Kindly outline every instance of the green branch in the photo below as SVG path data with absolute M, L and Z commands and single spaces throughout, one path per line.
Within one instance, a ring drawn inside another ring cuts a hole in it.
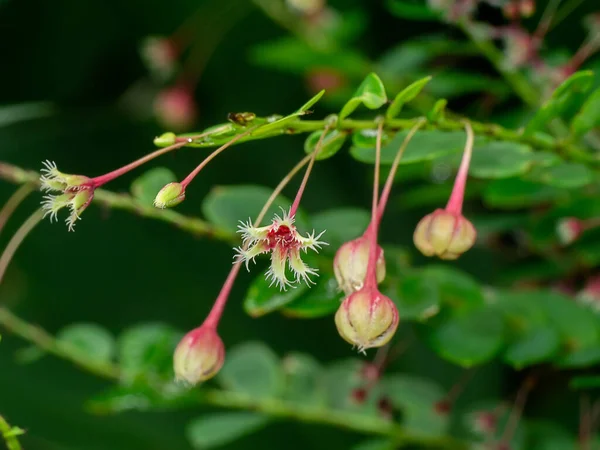
M 0 415 L 0 432 L 6 444 L 7 450 L 22 450 L 22 447 L 19 442 L 17 436 L 24 434 L 23 430 L 17 427 L 11 427 L 7 421 Z
M 240 393 L 223 391 L 214 389 L 199 389 L 194 397 L 198 403 L 226 408 L 256 411 L 275 417 L 290 419 L 302 422 L 323 424 L 346 429 L 361 433 L 389 437 L 399 446 L 417 444 L 423 446 L 460 450 L 466 448 L 465 444 L 451 437 L 431 437 L 416 435 L 405 430 L 401 425 L 385 419 L 313 406 L 300 405 L 279 399 L 256 399 Z M 28 323 L 15 315 L 4 307 L 0 307 L 0 325 L 14 334 L 40 348 L 48 353 L 68 361 L 80 368 L 99 377 L 120 382 L 121 369 L 115 364 L 108 362 L 99 362 L 89 358 L 85 353 L 76 351 L 63 345 L 43 329 Z M 20 450 L 20 446 L 14 449 Z
M 234 241 L 235 237 L 233 233 L 215 226 L 199 218 L 186 216 L 173 210 L 164 210 L 149 206 L 142 205 L 132 197 L 126 194 L 120 194 L 100 189 L 96 189 L 94 196 L 93 203 L 114 209 L 119 209 L 135 213 L 140 216 L 160 220 L 173 225 L 192 234 L 200 236 L 205 236 L 216 239 L 228 241 Z M 0 162 L 0 178 L 17 184 L 38 183 L 40 174 L 34 171 L 29 171 L 13 165 Z

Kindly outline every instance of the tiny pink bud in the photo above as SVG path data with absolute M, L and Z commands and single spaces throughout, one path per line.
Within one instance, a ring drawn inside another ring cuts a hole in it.
M 455 214 L 443 209 L 438 209 L 432 213 L 426 216 L 419 222 L 415 230 L 413 238 L 415 246 L 426 256 L 431 256 L 436 255 L 442 259 L 449 260 L 457 259 L 462 254 L 468 250 L 473 246 L 476 239 L 476 231 L 472 224 L 460 214 Z
M 185 190 L 182 184 L 177 182 L 172 182 L 164 186 L 158 193 L 155 198 L 154 202 L 154 206 L 157 208 L 163 209 L 176 206 L 182 202 L 185 198 Z
M 587 280 L 584 287 L 576 296 L 577 301 L 583 304 L 588 306 L 595 311 L 600 312 L 600 275 L 596 275 L 589 278 Z
M 309 71 L 306 76 L 306 81 L 309 92 L 316 93 L 324 89 L 328 92 L 332 93 L 341 89 L 347 84 L 347 80 L 345 79 L 344 74 L 337 70 L 329 68 L 317 68 Z
M 188 128 L 193 125 L 197 117 L 197 108 L 191 90 L 184 86 L 175 86 L 166 89 L 159 93 L 155 99 L 154 108 L 157 119 L 161 124 L 167 128 L 175 130 L 183 130 Z
M 367 390 L 363 388 L 355 388 L 351 393 L 351 398 L 352 402 L 359 405 L 364 403 L 367 397 Z
M 372 288 L 364 288 L 353 293 L 343 301 L 336 313 L 335 318 L 336 326 L 341 337 L 351 344 L 357 347 L 362 352 L 369 348 L 380 347 L 389 342 L 398 327 L 399 317 L 397 309 L 391 299 Z
M 314 15 L 320 12 L 324 8 L 325 4 L 325 0 L 286 0 L 287 5 L 293 10 L 298 13 L 303 15 L 310 16 Z
M 471 423 L 471 427 L 474 432 L 480 435 L 486 436 L 490 436 L 495 434 L 497 426 L 497 419 L 496 415 L 489 411 L 477 411 L 474 415 Z
M 522 17 L 528 18 L 532 16 L 535 12 L 536 5 L 534 0 L 521 0 L 520 5 L 520 12 Z
M 163 80 L 171 76 L 175 70 L 179 51 L 177 47 L 173 41 L 167 38 L 154 36 L 146 37 L 140 48 L 141 56 L 149 70 L 157 75 Z
M 574 242 L 580 237 L 584 230 L 584 223 L 580 219 L 573 217 L 566 217 L 559 220 L 556 227 L 556 230 L 560 243 L 564 245 L 568 245 Z
M 446 415 L 451 411 L 452 407 L 452 405 L 450 401 L 446 400 L 442 400 L 437 402 L 434 404 L 434 411 L 439 415 Z
M 175 376 L 177 380 L 181 380 L 193 385 L 211 378 L 220 370 L 224 362 L 224 356 L 225 352 L 223 343 L 213 327 L 203 325 L 187 333 L 180 342 L 175 350 L 173 359 Z
M 336 253 L 334 260 L 334 273 L 339 286 L 347 296 L 361 289 L 364 285 L 367 272 L 370 244 L 370 240 L 363 236 L 354 240 L 347 242 L 340 247 Z M 385 279 L 386 271 L 384 253 L 382 248 L 378 245 L 377 252 L 377 266 L 376 270 L 377 282 L 380 283 Z

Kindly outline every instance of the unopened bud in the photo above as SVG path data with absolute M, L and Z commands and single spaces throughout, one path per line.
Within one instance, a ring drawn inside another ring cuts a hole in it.
M 220 370 L 224 362 L 225 351 L 223 343 L 213 327 L 201 326 L 187 333 L 180 342 L 175 350 L 173 359 L 175 376 L 177 380 L 184 381 L 192 385 L 211 378 Z
M 579 219 L 574 217 L 567 217 L 559 220 L 556 227 L 556 230 L 560 243 L 564 245 L 568 245 L 574 242 L 580 237 L 584 230 L 584 226 L 583 222 Z
M 141 56 L 149 70 L 160 79 L 164 80 L 168 78 L 172 75 L 176 68 L 179 51 L 174 42 L 168 38 L 157 36 L 151 36 L 144 39 L 140 49 Z
M 597 276 L 590 277 L 586 282 L 584 287 L 576 296 L 577 301 L 587 306 L 593 310 L 593 311 L 600 312 L 600 276 L 596 275 Z
M 185 198 L 185 190 L 181 183 L 176 182 L 172 182 L 164 186 L 158 193 L 155 198 L 154 203 L 154 207 L 162 209 L 173 207 L 181 203 Z
M 361 289 L 364 285 L 367 272 L 370 244 L 370 240 L 363 236 L 354 240 L 347 242 L 340 247 L 336 253 L 334 260 L 334 273 L 339 286 L 347 296 Z M 384 253 L 382 248 L 378 245 L 377 252 L 377 260 L 376 272 L 377 282 L 380 283 L 385 279 L 386 271 Z
M 479 435 L 486 436 L 490 436 L 495 434 L 497 426 L 497 418 L 495 414 L 489 411 L 478 411 L 473 414 L 472 418 L 471 427 L 474 432 Z
M 474 244 L 476 237 L 476 231 L 472 224 L 460 214 L 454 214 L 442 209 L 438 209 L 432 213 L 426 216 L 419 222 L 415 230 L 413 238 L 415 246 L 426 256 L 431 256 L 436 255 L 442 259 L 449 260 L 457 259 L 462 254 L 471 248 Z
M 339 333 L 343 339 L 357 347 L 360 352 L 369 348 L 380 347 L 389 342 L 398 327 L 399 319 L 397 308 L 391 300 L 376 289 L 364 288 L 353 293 L 343 301 L 335 315 L 335 322 Z
M 521 0 L 520 5 L 520 12 L 522 17 L 528 18 L 532 16 L 535 12 L 535 1 L 533 0 Z
M 154 144 L 158 147 L 165 147 L 170 146 L 176 143 L 176 140 L 177 136 L 172 132 L 166 132 L 159 136 L 154 139 Z
M 157 118 L 166 128 L 176 130 L 182 130 L 187 129 L 195 122 L 197 115 L 197 110 L 192 91 L 185 86 L 174 86 L 164 90 L 157 95 L 154 106 L 155 113 Z

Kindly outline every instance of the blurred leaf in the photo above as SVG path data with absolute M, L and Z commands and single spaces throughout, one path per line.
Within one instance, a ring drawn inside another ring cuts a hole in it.
M 466 139 L 466 135 L 463 131 L 445 132 L 434 130 L 420 130 L 414 136 L 408 145 L 402 158 L 400 164 L 408 164 L 423 161 L 428 161 L 447 154 L 460 152 L 464 147 Z M 381 164 L 391 164 L 393 161 L 399 148 L 408 134 L 408 129 L 396 134 L 392 140 L 381 149 Z M 375 159 L 375 153 L 374 148 L 367 148 L 353 147 L 350 154 L 356 159 L 362 162 L 370 163 L 374 163 Z
M 554 356 L 560 349 L 561 341 L 559 334 L 554 329 L 548 328 L 549 329 L 537 328 L 526 333 L 508 347 L 505 352 L 504 357 L 507 362 L 517 369 L 520 369 L 526 366 L 536 364 L 547 360 Z
M 141 324 L 126 329 L 119 337 L 118 342 L 119 364 L 125 376 L 132 377 L 154 373 L 166 375 L 172 371 L 172 354 L 178 342 L 183 335 L 172 327 L 166 324 L 154 322 Z
M 86 402 L 86 409 L 95 414 L 115 414 L 127 411 L 163 411 L 182 408 L 197 404 L 197 400 L 189 395 L 189 389 L 178 387 L 172 384 L 163 386 L 161 390 L 152 389 L 147 385 L 141 385 L 123 386 L 115 386 L 95 396 Z
M 134 198 L 144 206 L 153 206 L 156 195 L 164 186 L 172 182 L 176 182 L 177 178 L 173 172 L 169 169 L 164 167 L 158 167 L 149 170 L 134 180 L 131 185 L 131 192 Z
M 600 388 L 600 375 L 583 375 L 574 377 L 570 382 L 569 385 L 571 389 L 582 390 L 593 389 Z
M 437 321 L 432 321 L 428 327 L 428 341 L 430 345 L 439 355 L 456 364 L 466 367 L 470 367 L 487 362 L 495 356 L 501 348 L 504 342 L 504 328 L 503 323 L 497 312 L 488 307 L 484 307 L 459 314 L 455 314 Z
M 259 317 L 274 311 L 286 305 L 303 295 L 309 288 L 304 284 L 300 284 L 283 292 L 277 286 L 271 286 L 271 282 L 267 280 L 263 273 L 253 280 L 246 294 L 244 301 L 244 308 L 247 313 L 254 317 Z
M 33 102 L 29 103 L 23 103 L 12 105 L 4 105 L 0 106 L 0 127 L 9 126 L 13 124 L 28 120 L 43 118 L 56 113 L 55 106 L 50 103 L 44 102 Z
M 436 21 L 440 19 L 440 15 L 431 9 L 424 0 L 386 0 L 386 6 L 391 13 L 404 19 L 415 20 Z
M 57 344 L 67 351 L 73 351 L 86 356 L 86 358 L 99 362 L 105 362 L 109 361 L 114 357 L 116 349 L 116 343 L 114 338 L 110 332 L 104 328 L 98 325 L 89 323 L 77 323 L 66 326 L 56 334 Z
M 510 93 L 510 89 L 504 81 L 486 76 L 480 73 L 471 73 L 463 71 L 455 71 L 447 69 L 435 74 L 431 82 L 428 86 L 428 92 L 435 97 L 452 98 L 470 94 L 479 93 L 492 94 L 498 97 L 503 98 Z
M 580 71 L 572 75 L 566 80 L 554 91 L 552 95 L 535 114 L 533 118 L 530 120 L 525 129 L 525 135 L 529 135 L 538 130 L 540 130 L 545 126 L 553 119 L 561 115 L 568 105 L 569 101 L 574 94 L 578 92 L 585 92 L 591 87 L 593 80 L 593 72 L 589 71 Z
M 347 137 L 347 133 L 337 130 L 332 130 L 327 133 L 322 142 L 322 146 L 315 158 L 317 160 L 322 160 L 327 159 L 335 155 L 342 147 Z M 304 149 L 307 154 L 311 154 L 315 149 L 323 133 L 322 131 L 315 131 L 308 136 L 304 145 Z
M 327 405 L 334 409 L 341 409 L 345 410 L 350 409 L 361 409 L 354 400 L 352 395 L 354 390 L 362 385 L 362 380 L 360 374 L 363 364 L 360 360 L 354 359 L 345 359 L 347 360 L 336 361 L 328 365 L 325 369 L 323 379 L 327 401 Z
M 282 312 L 286 316 L 298 318 L 315 318 L 329 315 L 337 310 L 342 299 L 342 294 L 339 289 L 336 279 L 330 276 L 328 277 L 323 276 L 319 278 L 316 286 L 303 291 L 303 295 L 295 298 L 292 302 L 285 305 Z
M 402 277 L 397 286 L 397 296 L 392 297 L 398 309 L 401 318 L 405 320 L 413 320 L 424 321 L 439 312 L 440 308 L 440 293 L 436 284 L 432 283 L 427 279 L 417 274 L 409 274 L 406 276 Z
M 533 171 L 528 178 L 533 181 L 564 189 L 572 189 L 582 187 L 591 183 L 594 179 L 593 172 L 586 166 L 580 163 L 562 162 L 562 163 Z
M 186 428 L 186 435 L 192 446 L 197 449 L 209 449 L 219 447 L 233 442 L 244 436 L 252 433 L 262 428 L 269 422 L 269 418 L 263 414 L 252 412 L 228 412 L 224 413 L 215 413 L 207 414 L 191 421 Z
M 386 118 L 391 119 L 395 117 L 400 113 L 402 108 L 404 104 L 412 100 L 420 93 L 427 83 L 431 80 L 432 76 L 428 76 L 414 82 L 405 88 L 396 96 L 386 112 Z
M 403 375 L 388 375 L 382 381 L 382 392 L 389 398 L 393 405 L 402 411 L 402 426 L 411 433 L 420 436 L 442 436 L 446 431 L 449 424 L 449 414 L 440 413 L 436 411 L 435 404 L 444 398 L 444 392 L 438 385 L 420 377 Z
M 350 448 L 350 450 L 392 450 L 396 448 L 394 444 L 390 441 L 385 439 L 371 439 L 362 442 Z
M 329 245 L 329 249 L 336 249 L 344 243 L 360 237 L 365 231 L 370 223 L 371 215 L 368 211 L 363 209 L 346 207 L 327 210 L 311 216 L 311 226 L 319 232 L 326 230 L 325 236 Z
M 555 187 L 517 178 L 509 178 L 496 180 L 490 183 L 484 191 L 483 197 L 486 204 L 493 207 L 510 208 L 519 208 L 542 204 L 551 202 L 565 195 L 565 192 Z
M 217 376 L 219 382 L 225 389 L 245 394 L 258 399 L 274 397 L 281 393 L 283 386 L 284 376 L 280 361 L 276 354 L 264 344 L 257 342 L 246 342 L 229 350 L 223 367 Z
M 600 348 L 597 344 L 584 348 L 577 348 L 572 350 L 558 361 L 556 365 L 562 368 L 583 368 L 595 366 L 600 363 Z
M 447 105 L 447 99 L 438 99 L 434 104 L 430 111 L 427 114 L 427 119 L 431 122 L 435 123 L 443 119 L 445 113 L 445 109 Z
M 419 276 L 423 278 L 423 282 L 437 287 L 442 304 L 446 305 L 454 311 L 459 312 L 474 310 L 478 310 L 484 303 L 483 293 L 480 286 L 473 278 L 456 268 L 438 264 L 429 264 L 420 272 Z
M 476 177 L 489 179 L 502 178 L 508 178 L 525 173 L 531 166 L 533 162 L 531 148 L 525 145 L 504 141 L 495 141 L 482 144 L 474 147 L 471 163 L 468 174 Z
M 283 358 L 283 368 L 285 375 L 285 385 L 284 398 L 295 403 L 310 404 L 314 405 L 324 403 L 325 399 L 324 385 L 322 379 L 323 369 L 317 360 L 310 355 L 301 353 L 290 353 Z
M 594 128 L 600 126 L 600 88 L 598 88 L 590 95 L 577 114 L 573 119 L 571 123 L 571 131 L 574 136 L 578 137 L 582 136 Z
M 383 83 L 375 73 L 370 73 L 363 81 L 356 91 L 353 96 L 344 106 L 339 114 L 339 119 L 342 120 L 349 116 L 361 103 L 370 109 L 377 109 L 384 105 L 387 101 L 387 97 Z
M 527 448 L 539 450 L 576 450 L 578 447 L 577 443 L 577 438 L 563 429 L 554 422 L 535 420 L 536 421 L 528 420 L 527 427 Z
M 307 111 L 319 101 L 325 93 L 325 90 L 322 90 L 315 95 L 302 106 L 299 108 L 297 112 L 305 112 Z

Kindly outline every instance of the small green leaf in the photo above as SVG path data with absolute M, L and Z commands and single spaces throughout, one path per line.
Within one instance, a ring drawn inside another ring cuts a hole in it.
M 285 356 L 283 360 L 283 368 L 285 375 L 285 385 L 284 398 L 295 403 L 310 404 L 315 405 L 324 403 L 325 399 L 324 385 L 322 379 L 323 369 L 317 360 L 310 355 L 299 353 L 292 353 Z
M 577 348 L 572 350 L 558 361 L 556 365 L 561 368 L 584 368 L 596 366 L 600 363 L 600 348 L 597 343 L 584 348 Z
M 247 313 L 254 317 L 259 317 L 281 308 L 302 296 L 309 288 L 304 284 L 302 284 L 282 292 L 277 286 L 271 286 L 271 282 L 267 280 L 263 273 L 254 279 L 247 292 L 244 301 L 244 308 Z
M 386 5 L 389 11 L 393 14 L 404 19 L 414 20 L 435 21 L 439 20 L 440 15 L 430 8 L 426 2 L 419 0 L 386 0 Z
M 331 130 L 327 134 L 323 139 L 321 148 L 315 158 L 317 160 L 322 160 L 327 159 L 335 155 L 342 147 L 347 137 L 347 133 L 337 130 Z M 314 150 L 320 139 L 323 132 L 321 131 L 315 131 L 308 136 L 304 145 L 304 149 L 307 154 L 311 154 Z
M 131 185 L 131 191 L 133 196 L 137 201 L 146 206 L 152 206 L 157 193 L 167 184 L 177 181 L 175 174 L 170 169 L 163 167 L 158 167 L 149 170 L 134 180 Z
M 581 349 L 597 346 L 600 335 L 600 331 L 595 316 L 590 311 L 575 302 L 569 297 L 553 292 L 545 292 L 544 309 L 549 318 L 563 338 L 567 340 L 567 344 L 571 351 Z
M 350 448 L 350 450 L 393 450 L 397 447 L 391 441 L 384 439 L 371 439 L 362 442 Z
M 548 360 L 559 352 L 561 344 L 561 339 L 558 333 L 553 328 L 536 328 L 526 333 L 513 342 L 505 351 L 504 357 L 507 362 L 517 369 L 520 369 L 526 366 L 540 363 Z
M 447 105 L 447 99 L 438 99 L 435 103 L 431 110 L 427 114 L 427 119 L 431 122 L 437 122 L 444 118 L 445 109 Z
M 229 350 L 223 367 L 217 376 L 219 382 L 225 389 L 245 394 L 258 399 L 274 397 L 281 393 L 283 386 L 284 376 L 279 358 L 271 349 L 259 342 L 246 342 Z
M 480 178 L 491 179 L 507 178 L 519 175 L 525 173 L 533 164 L 531 148 L 528 146 L 516 143 L 504 141 L 494 141 L 482 144 L 474 146 L 471 164 L 469 170 L 469 175 Z
M 527 424 L 527 448 L 539 450 L 575 450 L 579 447 L 576 443 L 578 439 L 573 435 L 565 430 L 555 422 L 528 419 Z
M 145 323 L 128 328 L 119 336 L 118 343 L 119 364 L 126 377 L 134 377 L 151 373 L 161 374 L 166 376 L 172 372 L 172 355 L 175 347 L 182 336 L 182 334 L 169 325 L 161 323 Z
M 575 73 L 562 83 L 536 113 L 525 128 L 525 135 L 530 135 L 546 126 L 551 120 L 561 115 L 567 107 L 574 93 L 579 92 L 583 93 L 591 87 L 594 77 L 593 72 L 589 71 L 581 71 Z
M 426 277 L 420 276 L 420 274 L 409 274 L 401 279 L 397 286 L 397 296 L 392 297 L 398 309 L 401 318 L 405 320 L 413 320 L 424 321 L 438 313 L 440 309 L 440 293 L 436 284 L 430 282 Z
M 356 410 L 360 408 L 353 399 L 352 394 L 354 389 L 362 385 L 363 381 L 360 375 L 361 368 L 363 367 L 363 362 L 356 359 L 345 359 L 347 360 L 336 361 L 330 364 L 326 367 L 323 379 L 328 406 L 334 409 L 349 410 Z
M 600 375 L 583 375 L 572 378 L 569 384 L 571 389 L 580 390 L 595 389 L 600 388 Z
M 144 383 L 139 383 L 126 386 L 115 386 L 95 396 L 86 402 L 86 410 L 96 414 L 112 414 L 121 413 L 127 411 L 162 411 L 182 408 L 197 405 L 197 399 L 190 395 L 190 390 L 186 387 L 181 385 L 169 384 L 164 385 L 164 389 L 160 390 L 154 389 Z
M 399 164 L 408 164 L 436 159 L 441 156 L 462 151 L 464 147 L 466 139 L 466 134 L 462 131 L 444 132 L 436 130 L 421 130 L 416 133 L 408 145 L 402 158 Z M 392 140 L 381 149 L 381 164 L 391 164 L 393 161 L 399 148 L 408 134 L 408 129 L 396 134 Z M 353 147 L 350 154 L 356 159 L 362 162 L 371 163 L 375 163 L 375 153 L 374 148 L 367 148 Z
M 267 425 L 269 418 L 263 414 L 252 412 L 226 412 L 224 413 L 217 413 L 207 414 L 191 421 L 186 428 L 186 435 L 191 444 L 195 449 L 204 450 L 219 447 L 233 442 L 246 435 L 251 434 Z
M 297 298 L 283 308 L 282 313 L 287 316 L 298 318 L 313 318 L 325 316 L 331 314 L 337 310 L 342 299 L 340 291 L 336 280 L 332 277 L 318 279 L 317 286 L 304 290 L 302 295 Z
M 311 220 L 311 227 L 320 232 L 327 229 L 325 236 L 330 248 L 335 250 L 344 243 L 360 237 L 364 233 L 370 222 L 371 217 L 371 213 L 366 210 L 357 208 L 338 208 L 328 210 L 312 215 Z
M 456 364 L 466 367 L 470 367 L 487 362 L 495 356 L 503 345 L 504 330 L 503 323 L 497 312 L 488 307 L 483 307 L 479 309 L 460 314 L 455 314 L 433 323 L 428 331 L 428 341 L 432 348 L 442 357 Z
M 111 360 L 115 354 L 116 346 L 115 340 L 109 331 L 99 325 L 88 323 L 70 324 L 58 332 L 56 337 L 58 345 L 66 351 L 71 351 L 83 354 L 89 359 L 99 362 L 106 362 Z
M 386 119 L 392 119 L 397 116 L 401 112 L 403 105 L 409 102 L 415 98 L 422 90 L 432 77 L 428 76 L 414 82 L 402 90 L 395 98 L 389 107 L 386 113 Z
M 305 113 L 307 111 L 318 102 L 325 93 L 324 89 L 315 95 L 303 105 L 299 108 L 297 112 L 301 113 Z
M 580 110 L 571 122 L 571 131 L 574 136 L 578 137 L 582 136 L 594 128 L 600 126 L 600 88 L 597 88 L 589 97 L 583 105 Z
M 565 195 L 564 191 L 556 187 L 550 186 L 519 178 L 508 178 L 496 180 L 489 183 L 483 194 L 484 202 L 490 206 L 504 208 L 518 208 L 532 206 L 551 202 Z
M 562 162 L 562 163 L 533 171 L 528 178 L 533 181 L 564 189 L 572 189 L 582 187 L 591 183 L 594 179 L 593 172 L 586 166 L 580 163 Z
M 387 101 L 387 97 L 383 83 L 375 73 L 370 73 L 361 84 L 350 100 L 343 107 L 339 115 L 340 120 L 342 120 L 351 114 L 360 104 L 364 104 L 368 109 L 377 109 L 384 105 Z
M 435 264 L 430 264 L 420 272 L 419 277 L 423 278 L 423 283 L 436 286 L 440 296 L 441 303 L 451 308 L 457 312 L 461 312 L 479 309 L 484 303 L 484 299 L 481 287 L 473 278 L 460 270 L 450 266 Z

